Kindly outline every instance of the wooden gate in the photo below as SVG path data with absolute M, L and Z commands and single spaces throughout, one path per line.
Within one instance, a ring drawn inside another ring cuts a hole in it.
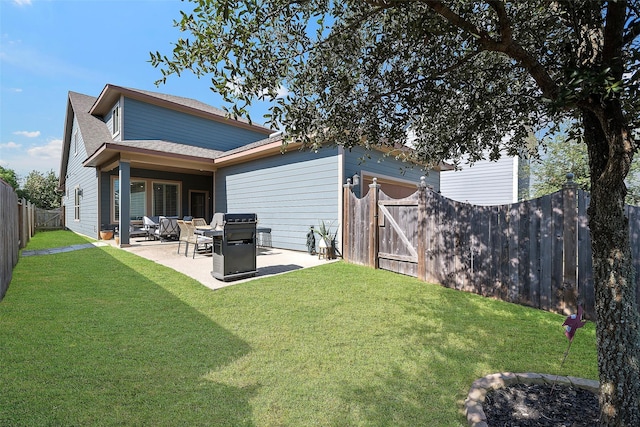
M 592 274 L 591 245 L 586 212 L 589 196 L 570 182 L 561 191 L 536 199 L 501 206 L 477 206 L 450 200 L 426 188 L 424 179 L 415 193 L 405 199 L 392 199 L 380 191 L 375 180 L 366 196 L 359 200 L 345 185 L 343 255 L 347 261 L 401 273 L 453 288 L 560 313 L 572 313 L 579 302 L 584 308 L 587 316 L 593 318 L 595 311 L 595 297 Z M 632 256 L 636 271 L 640 273 L 640 207 L 626 206 L 629 221 Z M 640 274 L 636 274 L 637 300 L 640 304 Z
M 62 208 L 48 210 L 37 208 L 36 211 L 36 229 L 40 231 L 47 230 L 52 230 L 61 229 L 64 227 L 63 223 Z

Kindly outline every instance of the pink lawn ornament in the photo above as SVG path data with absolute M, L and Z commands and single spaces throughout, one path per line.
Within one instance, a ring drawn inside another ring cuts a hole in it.
M 585 325 L 587 322 L 582 320 L 583 310 L 581 306 L 578 306 L 578 310 L 577 314 L 575 314 L 568 316 L 563 324 L 565 330 L 565 334 L 571 342 L 577 329 Z

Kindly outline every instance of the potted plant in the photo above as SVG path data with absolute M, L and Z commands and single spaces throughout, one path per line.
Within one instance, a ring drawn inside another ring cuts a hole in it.
M 111 230 L 101 230 L 100 233 L 100 238 L 103 240 L 109 240 L 113 238 L 113 231 Z
M 333 223 L 332 221 L 328 226 L 325 221 L 321 221 L 318 228 L 314 230 L 316 234 L 320 237 L 319 245 L 319 255 L 325 255 L 327 259 L 331 259 L 335 258 L 335 241 L 337 234 L 337 229 L 334 231 L 330 230 Z

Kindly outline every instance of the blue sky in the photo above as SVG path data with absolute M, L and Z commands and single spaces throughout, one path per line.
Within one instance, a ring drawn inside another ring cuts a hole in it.
M 192 4 L 175 0 L 0 0 L 0 165 L 14 170 L 23 179 L 31 170 L 59 172 L 62 141 L 68 93 L 72 91 L 94 96 L 98 96 L 106 83 L 193 98 L 217 107 L 224 106 L 221 97 L 210 90 L 209 78 L 198 79 L 191 75 L 169 77 L 166 84 L 157 87 L 154 83 L 162 74 L 149 63 L 149 51 L 169 54 L 180 33 L 173 25 L 173 20 L 180 18 L 180 10 L 192 9 Z M 251 110 L 251 117 L 254 122 L 262 124 L 266 106 L 260 105 Z

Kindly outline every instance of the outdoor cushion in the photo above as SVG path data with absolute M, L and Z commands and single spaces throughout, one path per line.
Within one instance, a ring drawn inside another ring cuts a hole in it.
M 173 239 L 178 238 L 179 234 L 179 229 L 177 221 L 177 218 L 171 218 L 160 216 L 159 219 L 158 226 L 154 232 L 155 236 L 161 239 Z

